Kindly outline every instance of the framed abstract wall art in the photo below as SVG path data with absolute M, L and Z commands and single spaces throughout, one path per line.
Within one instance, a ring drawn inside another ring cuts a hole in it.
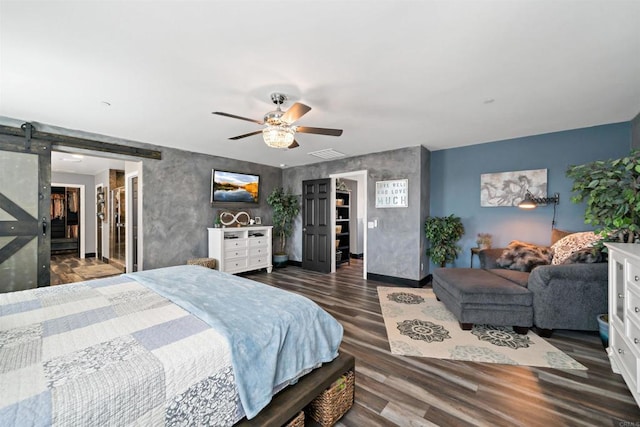
M 481 207 L 488 207 L 516 206 L 524 199 L 528 190 L 535 197 L 547 197 L 547 169 L 536 169 L 497 173 L 491 173 L 481 174 L 480 182 L 481 188 Z

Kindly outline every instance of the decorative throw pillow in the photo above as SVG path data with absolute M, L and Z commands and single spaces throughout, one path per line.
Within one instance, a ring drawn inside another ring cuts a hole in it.
M 551 250 L 547 247 L 543 247 L 528 243 L 519 241 L 512 241 L 496 261 L 497 265 L 501 267 L 525 272 L 529 272 L 539 265 L 546 265 L 550 264 L 552 256 Z
M 553 255 L 552 264 L 557 265 L 561 264 L 573 254 L 573 253 L 586 248 L 591 248 L 601 237 L 597 235 L 592 231 L 587 232 L 580 232 L 571 234 L 561 239 L 552 246 Z
M 574 252 L 562 263 L 565 264 L 588 263 L 602 263 L 607 261 L 607 254 L 595 248 L 585 248 Z

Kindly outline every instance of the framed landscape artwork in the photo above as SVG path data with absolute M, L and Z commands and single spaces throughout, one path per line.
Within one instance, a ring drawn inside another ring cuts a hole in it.
M 481 174 L 480 184 L 481 186 L 481 207 L 489 207 L 516 206 L 524 199 L 528 190 L 535 197 L 547 197 L 547 169 L 537 169 L 535 170 L 527 170 L 497 173 L 493 173 Z

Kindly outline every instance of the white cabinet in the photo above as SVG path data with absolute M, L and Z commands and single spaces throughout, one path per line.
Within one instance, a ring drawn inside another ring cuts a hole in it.
M 216 259 L 217 269 L 225 272 L 234 273 L 265 268 L 269 274 L 272 270 L 272 226 L 251 226 L 249 227 L 208 228 L 208 257 Z
M 606 245 L 609 249 L 609 345 L 608 352 L 613 371 L 621 374 L 636 401 L 640 406 L 640 382 L 638 377 L 640 362 L 640 244 L 607 243 Z

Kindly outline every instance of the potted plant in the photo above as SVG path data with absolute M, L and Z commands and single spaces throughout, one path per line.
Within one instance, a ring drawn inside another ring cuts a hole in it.
M 586 201 L 585 223 L 592 225 L 599 234 L 603 236 L 604 240 L 633 243 L 640 239 L 640 151 L 631 151 L 629 156 L 618 159 L 613 159 L 602 161 L 595 161 L 587 164 L 569 167 L 565 175 L 574 180 L 572 191 L 578 193 L 570 199 L 575 203 Z
M 300 204 L 297 197 L 288 190 L 285 191 L 282 187 L 278 187 L 267 197 L 267 202 L 273 209 L 273 214 L 274 232 L 279 238 L 279 245 L 274 252 L 274 267 L 285 267 L 288 261 L 288 255 L 285 250 L 286 244 L 286 238 L 292 234 L 293 227 L 293 223 L 300 210 Z
M 461 247 L 457 243 L 464 234 L 464 227 L 460 218 L 453 215 L 445 217 L 428 217 L 425 222 L 425 234 L 431 245 L 427 248 L 426 253 L 435 264 L 445 268 L 447 263 L 453 262 L 461 251 Z

